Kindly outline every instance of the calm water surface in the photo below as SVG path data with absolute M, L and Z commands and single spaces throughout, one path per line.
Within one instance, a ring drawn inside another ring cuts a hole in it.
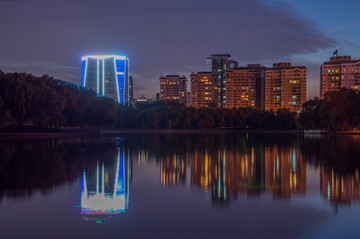
M 126 134 L 94 138 L 51 139 L 43 140 L 0 140 L 0 238 L 7 238 L 182 238 L 360 238 L 360 182 L 359 178 L 360 158 L 360 136 L 310 136 L 279 134 L 220 134 Z

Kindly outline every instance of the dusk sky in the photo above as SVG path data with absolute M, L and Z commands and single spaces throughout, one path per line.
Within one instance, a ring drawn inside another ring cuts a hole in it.
M 183 0 L 179 1 L 163 0 L 104 0 L 100 1 L 88 0 L 69 1 L 65 0 L 0 0 L 0 69 L 6 72 L 26 72 L 38 75 L 47 74 L 59 79 L 80 84 L 80 74 L 81 56 L 100 54 L 115 54 L 126 55 L 130 61 L 130 73 L 134 78 L 134 97 L 144 95 L 152 99 L 159 90 L 159 76 L 169 74 L 185 75 L 189 80 L 190 72 L 205 71 L 205 58 L 211 54 L 228 53 L 243 66 L 250 63 L 258 63 L 269 67 L 275 62 L 288 61 L 296 65 L 305 65 L 308 69 L 307 94 L 309 98 L 319 95 L 320 65 L 330 57 L 337 48 L 340 55 L 350 55 L 356 59 L 360 59 L 360 29 L 359 0 L 286 0 L 282 1 L 238 0 Z

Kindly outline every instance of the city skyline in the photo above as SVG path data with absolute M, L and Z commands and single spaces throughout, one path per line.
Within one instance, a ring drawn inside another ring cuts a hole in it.
M 360 238 L 360 33 L 359 0 L 122 0 L 0 0 L 0 202 L 1 238 L 91 238 L 104 237 L 173 239 L 196 238 L 267 238 L 285 239 Z
M 242 66 L 249 64 L 261 64 L 268 67 L 274 62 L 290 62 L 295 65 L 305 65 L 308 69 L 307 99 L 320 95 L 320 65 L 331 57 L 334 50 L 339 49 L 339 55 L 349 55 L 356 59 L 360 57 L 359 34 L 360 23 L 357 18 L 356 7 L 360 3 L 348 0 L 346 5 L 335 1 L 327 1 L 324 8 L 324 3 L 307 1 L 220 1 L 216 0 L 206 1 L 183 1 L 175 3 L 160 1 L 149 3 L 145 1 L 129 2 L 118 2 L 110 0 L 101 3 L 96 1 L 79 1 L 73 2 L 53 1 L 49 3 L 41 0 L 29 1 L 0 1 L 1 26 L 4 30 L 1 44 L 0 69 L 6 72 L 14 71 L 34 73 L 36 75 L 49 74 L 58 79 L 80 84 L 81 70 L 81 56 L 91 54 L 114 54 L 127 55 L 131 62 L 130 73 L 134 78 L 134 97 L 145 96 L 151 99 L 158 91 L 157 78 L 162 75 L 185 75 L 189 80 L 191 72 L 205 71 L 205 58 L 214 53 L 228 53 Z M 112 31 L 119 21 L 124 23 L 118 32 Z M 215 12 L 219 17 L 214 17 Z

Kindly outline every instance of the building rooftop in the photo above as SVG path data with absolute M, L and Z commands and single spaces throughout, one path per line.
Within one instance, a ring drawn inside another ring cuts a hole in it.
M 323 65 L 339 64 L 342 63 L 352 63 L 359 62 L 360 60 L 358 59 L 352 59 L 351 56 L 335 56 L 330 58 L 330 61 L 326 62 L 323 63 Z
M 208 74 L 212 75 L 216 76 L 214 75 L 218 76 L 218 74 L 213 72 L 209 72 L 203 71 L 205 72 L 195 72 L 197 73 L 192 72 L 190 76 L 200 74 Z
M 229 54 L 211 54 L 211 57 L 231 57 L 231 55 Z
M 112 58 L 112 57 L 116 59 L 124 60 L 128 58 L 126 56 L 114 55 L 89 55 L 87 56 L 82 57 L 82 60 L 86 60 L 87 58 L 102 59 Z
M 232 68 L 234 69 L 227 70 L 225 71 L 230 72 L 236 70 L 246 70 L 261 69 L 266 69 L 266 67 L 261 65 L 262 64 L 248 64 L 247 66 L 243 66 Z
M 272 68 L 266 68 L 266 70 L 270 70 L 283 69 L 297 69 L 295 68 L 302 69 L 306 69 L 306 67 L 304 66 L 292 66 L 290 62 L 281 62 L 279 63 L 274 63 Z
M 158 78 L 160 79 L 173 78 L 186 79 L 186 77 L 185 76 L 175 75 L 169 75 L 163 76 L 163 75 Z

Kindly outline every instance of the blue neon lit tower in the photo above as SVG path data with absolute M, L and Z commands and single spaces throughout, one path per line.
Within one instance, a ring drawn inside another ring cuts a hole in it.
M 128 58 L 124 56 L 108 55 L 102 55 L 98 56 L 88 56 L 82 57 L 81 76 L 81 86 L 91 89 L 102 95 L 113 99 L 120 104 L 129 105 L 130 100 L 129 97 L 129 62 Z

